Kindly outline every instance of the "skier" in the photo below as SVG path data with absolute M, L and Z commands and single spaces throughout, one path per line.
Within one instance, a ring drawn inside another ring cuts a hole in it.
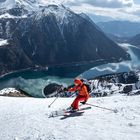
M 81 100 L 81 103 L 85 104 L 87 101 L 89 97 L 89 95 L 86 85 L 83 85 L 85 84 L 81 81 L 83 80 L 77 79 L 74 80 L 74 85 L 76 86 L 73 87 L 68 89 L 69 93 L 70 92 L 78 91 L 78 95 L 75 99 L 71 105 L 70 109 L 74 111 L 80 110 L 79 109 L 78 104 Z

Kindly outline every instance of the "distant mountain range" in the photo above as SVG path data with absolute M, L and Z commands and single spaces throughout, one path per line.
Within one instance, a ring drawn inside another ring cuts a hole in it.
M 110 17 L 99 15 L 94 14 L 92 13 L 93 14 L 88 14 L 88 15 L 95 23 L 104 22 L 113 21 L 114 19 Z
M 96 24 L 107 34 L 111 34 L 118 37 L 130 37 L 135 36 L 135 35 L 140 33 L 140 23 L 125 21 L 110 21 L 106 22 L 100 22 Z
M 129 39 L 129 43 L 136 46 L 140 46 L 140 34 L 137 34 L 137 35 Z
M 86 15 L 79 15 L 68 9 L 62 5 L 52 5 L 40 4 L 38 0 L 6 0 L 0 4 L 0 40 L 5 40 L 8 42 L 0 46 L 0 74 L 17 70 L 38 66 L 43 67 L 59 65 L 75 63 L 89 62 L 87 61 L 105 60 L 108 62 L 117 61 L 121 61 L 125 59 L 129 59 L 129 55 L 121 48 L 106 36 Z

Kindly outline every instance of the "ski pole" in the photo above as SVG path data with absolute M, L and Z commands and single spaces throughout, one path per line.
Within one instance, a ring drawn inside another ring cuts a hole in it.
M 59 98 L 57 96 L 49 106 L 48 104 L 49 109 L 53 103 Z
M 48 104 L 49 109 L 53 103 L 58 99 L 58 96 L 52 101 L 52 102 L 49 106 Z M 58 90 L 56 95 L 58 95 L 60 91 L 62 90 L 62 85 Z
M 111 109 L 104 107 L 102 107 L 95 105 L 87 103 L 86 104 L 88 105 L 99 108 L 112 111 L 115 113 L 119 112 L 118 111 L 117 109 Z

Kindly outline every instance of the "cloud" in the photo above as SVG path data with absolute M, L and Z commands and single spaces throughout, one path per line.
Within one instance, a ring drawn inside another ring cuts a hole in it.
M 127 7 L 132 7 L 134 3 L 134 1 L 132 0 L 64 0 L 63 2 L 71 5 L 80 4 L 78 5 L 83 4 L 88 4 L 93 6 L 102 7 L 114 8 Z
M 88 4 L 93 6 L 100 7 L 116 8 L 125 7 L 129 7 L 133 6 L 134 2 L 133 0 L 39 0 L 42 1 L 50 3 L 57 3 L 61 4 L 61 3 L 71 6 L 84 4 Z
M 75 12 L 80 13 L 85 13 L 91 16 L 93 15 L 97 15 L 101 16 L 108 17 L 115 20 L 124 20 L 135 21 L 140 22 L 140 5 L 135 3 L 135 0 L 39 0 L 42 1 L 55 4 L 62 4 L 71 9 Z
M 0 2 L 5 2 L 7 0 L 0 0 Z
M 115 20 L 128 20 L 134 22 L 140 22 L 140 7 L 126 8 L 106 8 L 98 7 L 87 4 L 82 4 L 79 6 L 71 6 L 71 9 L 77 13 L 81 13 L 82 12 L 88 14 L 86 15 L 90 15 L 91 18 L 93 16 L 91 15 L 96 15 L 100 16 L 109 17 Z

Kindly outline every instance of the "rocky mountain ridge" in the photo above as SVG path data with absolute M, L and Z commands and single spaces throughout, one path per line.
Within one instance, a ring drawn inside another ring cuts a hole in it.
M 23 0 L 25 1 L 18 0 L 14 0 L 16 3 L 10 7 L 10 3 L 8 8 L 1 7 L 0 12 L 0 38 L 8 40 L 9 44 L 4 46 L 0 46 L 0 74 L 4 73 L 36 66 L 37 65 L 41 67 L 53 66 L 58 65 L 69 64 L 73 62 L 78 63 L 100 60 L 104 60 L 108 62 L 116 62 L 128 59 L 130 59 L 129 55 L 125 51 L 112 41 L 106 37 L 104 33 L 95 26 L 95 24 L 85 17 L 77 14 L 62 5 L 44 5 L 38 4 L 38 0 Z M 8 63 L 5 67 L 5 61 L 2 61 L 6 58 L 11 67 Z M 13 0 L 6 0 L 5 4 L 9 2 Z M 18 59 L 19 63 L 16 63 Z M 5 52 L 5 56 L 3 52 Z
M 93 97 L 102 97 L 114 95 L 120 94 L 129 95 L 136 95 L 140 94 L 140 72 L 138 71 L 131 71 L 129 72 L 117 73 L 105 75 L 100 76 L 93 79 L 88 80 L 88 82 L 86 83 L 90 84 L 91 89 L 90 96 Z M 44 94 L 45 96 L 50 98 L 51 97 L 59 96 L 62 97 L 71 97 L 76 95 L 76 93 L 71 93 L 66 90 L 63 90 L 66 88 L 61 85 L 59 85 L 57 84 L 53 83 L 48 85 L 44 88 Z M 73 86 L 72 84 L 71 86 Z

